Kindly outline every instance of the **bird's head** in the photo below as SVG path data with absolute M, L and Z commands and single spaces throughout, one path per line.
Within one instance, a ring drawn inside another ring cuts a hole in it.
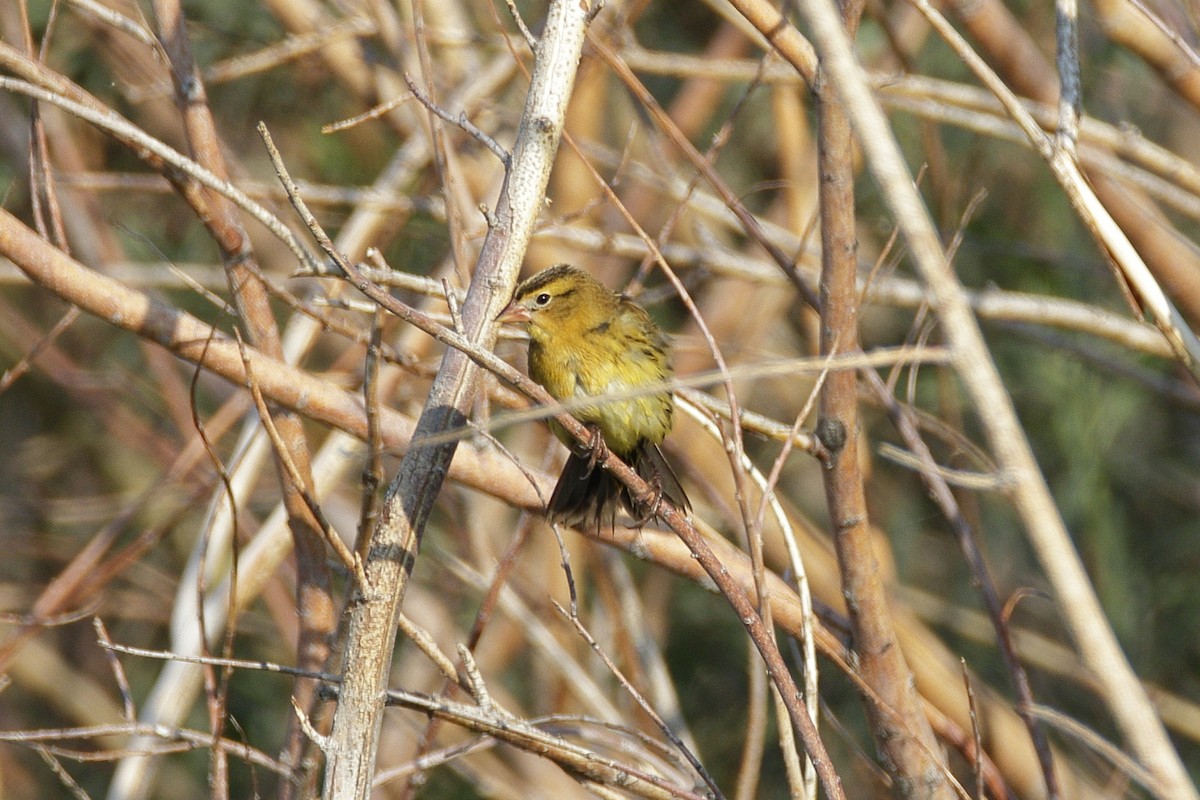
M 562 264 L 533 275 L 518 286 L 511 301 L 498 317 L 498 321 L 528 325 L 531 337 L 540 340 L 581 333 L 612 316 L 616 302 L 616 296 L 585 271 L 569 265 Z

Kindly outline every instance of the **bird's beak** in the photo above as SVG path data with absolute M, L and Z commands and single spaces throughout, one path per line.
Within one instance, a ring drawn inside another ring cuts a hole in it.
M 514 302 L 510 302 L 501 312 L 495 320 L 502 323 L 528 323 L 531 319 L 528 309 L 521 306 Z

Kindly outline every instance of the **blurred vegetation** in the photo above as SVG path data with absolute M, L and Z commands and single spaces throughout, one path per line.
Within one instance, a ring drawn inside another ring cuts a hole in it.
M 232 468 L 245 416 L 213 432 L 210 452 L 176 474 L 171 464 L 224 407 L 245 392 L 87 314 L 51 334 L 68 307 L 3 261 L 0 270 L 0 593 L 6 615 L 0 634 L 0 732 L 121 723 L 122 695 L 91 623 L 98 616 L 117 643 L 169 650 L 173 609 L 200 590 L 186 572 L 225 496 L 218 468 Z M 1139 349 L 1074 330 L 1047 314 L 1045 320 L 983 315 L 985 337 L 1108 616 L 1138 674 L 1149 683 L 1192 776 L 1200 772 L 1200 394 L 1187 372 L 1159 348 Z M 371 217 L 361 195 L 412 141 L 428 137 L 428 119 L 416 101 L 335 134 L 321 128 L 405 93 L 400 71 L 420 75 L 407 3 L 303 3 L 321 18 L 318 34 L 358 15 L 359 31 L 230 78 L 212 74 L 282 43 L 313 36 L 282 14 L 283 1 L 205 0 L 183 6 L 232 179 L 299 231 L 254 127 L 264 121 L 331 235 L 346 234 L 352 218 L 370 232 L 345 248 L 377 247 L 394 269 L 462 287 L 471 263 L 453 264 L 446 204 L 462 216 L 465 253 L 475 254 L 486 228 L 477 206 L 494 207 L 502 165 L 466 133 L 446 130 L 458 197 L 446 197 L 432 162 L 423 155 L 404 184 L 384 187 L 394 206 Z M 1011 293 L 1035 313 L 1042 298 L 1067 298 L 1136 323 L 1137 317 L 1103 256 L 1041 161 L 1022 143 L 893 109 L 893 128 L 945 241 L 963 236 L 953 264 L 968 289 Z M 639 53 L 702 55 L 720 36 L 732 41 L 711 63 L 757 67 L 765 54 L 714 3 L 610 2 L 592 32 L 630 57 L 636 72 L 702 151 L 729 124 L 717 167 L 737 195 L 776 232 L 811 283 L 820 264 L 810 226 L 816 206 L 814 119 L 806 89 L 792 78 L 754 82 L 638 67 Z M 613 568 L 603 566 L 599 543 L 564 533 L 585 624 L 648 697 L 667 704 L 672 694 L 650 684 L 646 660 L 665 662 L 681 717 L 718 784 L 732 798 L 747 727 L 748 645 L 724 601 L 654 562 L 625 555 L 644 632 L 624 631 Z M 127 149 L 81 121 L 42 104 L 55 180 L 74 257 L 228 332 L 235 328 L 219 250 L 193 210 Z M 931 633 L 1007 706 L 1013 695 L 974 584 L 951 533 L 913 471 L 880 456 L 879 444 L 901 441 L 864 393 L 868 504 L 904 624 Z M 567 603 L 559 546 L 540 522 L 520 549 L 507 589 L 532 612 L 521 618 L 502 602 L 475 651 L 496 700 L 519 715 L 602 714 L 558 660 L 570 657 L 632 729 L 662 737 L 549 602 Z M 724 352 L 738 366 L 816 354 L 816 319 L 739 228 L 703 204 L 712 191 L 702 181 L 668 240 L 702 255 L 673 262 Z M 0 10 L 4 44 L 22 47 L 21 5 L 44 62 L 155 137 L 187 152 L 162 58 L 73 2 L 33 0 Z M 1117 743 L 1120 737 L 1073 655 L 1056 601 L 1004 496 L 963 490 L 958 495 L 986 553 L 1031 675 L 1035 698 Z M 448 654 L 468 636 L 498 563 L 517 534 L 520 487 L 499 498 L 447 483 L 404 609 Z M 601 61 L 587 51 L 568 127 L 589 159 L 653 237 L 681 204 L 661 183 L 695 175 Z M 1169 150 L 1189 169 L 1200 155 L 1197 109 L 1126 45 L 1107 36 L 1095 9 L 1084 6 L 1080 42 L 1085 114 Z M 565 145 L 526 271 L 569 257 L 620 290 L 640 260 L 565 238 L 563 231 L 629 234 L 627 225 Z M 504 3 L 427 3 L 435 94 L 444 101 L 512 49 L 525 70 L 533 63 Z M 587 796 L 587 790 L 548 763 L 495 744 L 419 772 L 419 798 Z M 872 4 L 857 39 L 889 105 L 888 81 L 915 74 L 975 85 L 966 68 L 904 2 Z M 821 659 L 822 730 L 851 798 L 887 797 L 857 691 L 832 661 Z M 296 568 L 284 559 L 237 618 L 231 653 L 244 659 L 296 663 Z M 724 449 L 685 420 L 667 444 L 702 518 L 741 547 L 745 544 Z M 228 680 L 225 737 L 277 757 L 293 719 L 288 678 L 237 669 Z M 864 172 L 857 181 L 861 275 L 908 286 L 916 279 L 873 181 Z M 979 420 L 947 365 L 899 370 L 895 394 L 981 448 Z M 820 464 L 807 454 L 792 452 L 779 484 L 819 583 L 829 539 Z M 31 224 L 30 101 L 9 91 L 0 95 L 0 181 L 5 209 Z M 296 259 L 255 222 L 246 222 L 259 264 L 275 287 L 362 331 L 370 314 L 323 301 L 337 281 L 298 277 Z M 1081 798 L 1152 796 L 1075 736 L 1051 729 L 1059 765 Z M 386 320 L 383 337 L 403 355 L 406 371 L 384 403 L 415 418 L 441 351 L 425 338 Z M 866 349 L 940 337 L 932 316 L 908 303 L 868 298 L 861 320 Z M 11 799 L 66 796 L 66 784 L 31 745 L 0 747 L 0 794 Z M 643 297 L 677 337 L 675 363 L 683 375 L 713 368 L 706 346 L 664 278 L 652 271 Z M 129 739 L 94 735 L 64 743 L 108 760 L 55 757 L 86 797 L 105 796 Z M 801 376 L 737 381 L 741 406 L 790 427 L 814 382 Z M 528 80 L 519 71 L 463 112 L 504 146 L 511 147 Z M 150 796 L 207 797 L 210 751 L 199 743 L 186 755 L 160 755 Z M 29 619 L 36 602 L 89 543 L 111 534 L 106 574 L 67 593 L 49 619 Z M 343 387 L 362 383 L 362 345 L 326 330 L 299 365 Z M 498 429 L 503 444 L 536 474 L 554 473 L 563 451 L 538 423 Z M 264 463 L 238 514 L 241 549 L 266 532 L 280 495 L 273 467 Z M 320 499 L 336 530 L 353 538 L 361 493 L 361 451 Z M 416 756 L 426 718 L 398 709 L 390 714 L 379 767 L 396 768 Z M 401 642 L 392 674 L 395 687 L 438 693 L 443 679 L 416 648 Z M 1048 4 L 1009 4 L 1023 31 L 1053 64 L 1053 12 Z M 230 796 L 274 795 L 279 776 L 230 756 Z M 1191 245 L 1199 231 L 1194 207 L 1142 193 L 1132 202 L 1159 203 L 1170 226 L 1161 233 Z M 787 782 L 772 717 L 756 797 L 785 797 Z M 164 672 L 157 660 L 120 656 L 138 710 Z M 350 42 L 370 91 L 354 89 L 327 59 L 330 42 Z M 941 464 L 987 473 L 972 454 L 926 430 Z M 1194 6 L 1156 8 L 1189 48 L 1198 39 Z M 186 701 L 178 726 L 211 731 L 203 693 Z M 779 451 L 779 443 L 751 433 L 746 449 L 765 474 Z M 841 636 L 839 593 L 816 590 L 824 622 Z M 438 289 L 395 289 L 407 302 L 445 312 Z M 107 0 L 103 4 L 153 29 L 148 3 Z M 296 323 L 297 311 L 276 299 L 271 307 L 282 330 Z M 580 739 L 615 756 L 614 740 L 591 731 Z M 536 34 L 544 4 L 517 3 Z M 331 430 L 309 423 L 309 449 L 319 451 Z M 449 565 L 457 558 L 485 576 L 483 588 Z M 467 737 L 445 725 L 431 750 Z M 1200 208 L 1190 183 L 1161 179 Z M 523 345 L 503 341 L 498 352 L 519 363 Z M 969 762 L 953 761 L 965 786 L 974 786 Z M 714 253 L 741 260 L 741 274 L 720 266 Z M 492 392 L 493 413 L 504 413 L 512 398 Z M 1019 797 L 1042 796 L 1006 773 Z M 345 575 L 335 572 L 336 604 L 344 602 Z M 403 777 L 378 792 L 400 798 Z

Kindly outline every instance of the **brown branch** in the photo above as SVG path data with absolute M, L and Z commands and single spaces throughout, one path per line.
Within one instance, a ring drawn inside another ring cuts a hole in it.
M 1195 109 L 1200 109 L 1200 65 L 1195 52 L 1189 44 L 1176 34 L 1142 2 L 1123 2 L 1119 0 L 1097 0 L 1092 5 L 1096 13 L 1098 22 L 1110 39 L 1127 48 L 1146 61 L 1175 92 Z
M 744 590 L 731 579 L 725 566 L 716 556 L 688 517 L 668 504 L 663 504 L 660 517 L 686 544 L 695 560 L 728 600 L 762 656 L 771 677 L 782 695 L 790 717 L 829 795 L 833 798 L 843 798 L 840 782 L 814 724 L 807 714 L 802 697 L 778 648 Z M 426 332 L 437 333 L 437 337 L 510 382 L 531 398 L 546 405 L 554 405 L 555 401 L 544 389 L 489 354 L 480 352 L 466 339 L 433 324 L 427 317 L 400 303 L 387 292 L 366 280 L 354 265 L 342 261 L 342 266 L 351 282 L 384 308 L 415 324 L 432 326 Z M 661 497 L 631 468 L 609 452 L 597 465 L 610 472 L 630 489 L 635 502 L 650 507 L 661 502 Z M 591 432 L 566 412 L 556 412 L 552 418 L 580 442 L 590 441 Z M 423 445 L 420 449 L 432 449 L 432 445 Z
M 930 495 L 954 530 L 976 586 L 982 596 L 994 629 L 1001 653 L 1017 698 L 1016 710 L 1026 725 L 1042 771 L 1048 799 L 1060 797 L 1060 788 L 1049 743 L 1044 728 L 1031 711 L 1035 702 L 1027 674 L 1016 653 L 1005 614 L 993 580 L 976 537 L 946 481 L 935 469 L 935 462 L 914 421 L 911 413 L 898 403 L 874 371 L 864 369 L 863 374 L 870 390 L 882 405 L 910 451 L 916 454 L 922 465 L 920 476 Z
M 8 212 L 0 209 L 0 253 L 22 269 L 34 282 L 100 319 L 158 344 L 182 359 L 198 364 L 238 386 L 245 387 L 247 379 L 237 343 L 230 337 L 212 334 L 211 327 L 192 316 L 81 265 L 45 241 Z M 273 402 L 302 412 L 307 417 L 344 431 L 364 441 L 368 438 L 364 405 L 361 395 L 317 378 L 308 372 L 267 357 L 253 348 L 246 347 L 255 379 L 264 395 Z M 452 462 L 449 475 L 467 485 L 503 497 L 523 508 L 541 508 L 537 495 L 511 463 L 487 450 Z M 413 435 L 414 421 L 385 406 L 379 410 L 380 437 L 391 452 L 407 452 Z M 452 340 L 469 348 L 461 338 Z
M 395 624 L 427 520 L 455 452 L 456 442 L 410 449 L 391 484 L 372 537 L 366 568 L 371 589 L 352 606 L 343 663 L 344 681 L 328 745 L 325 796 L 332 799 L 368 797 L 382 722 L 381 698 L 392 654 Z M 551 3 L 526 105 L 504 185 L 462 309 L 465 338 L 471 345 L 490 349 L 496 337 L 495 319 L 510 297 L 544 193 L 578 63 L 587 17 L 586 8 L 567 0 Z M 475 396 L 478 368 L 460 349 L 447 350 L 416 427 L 415 438 L 437 435 L 464 423 Z M 318 229 L 313 232 L 331 257 L 338 255 Z M 294 193 L 289 193 L 302 216 L 305 212 Z
M 414 710 L 551 760 L 573 774 L 622 789 L 652 800 L 702 800 L 702 796 L 687 787 L 677 786 L 660 776 L 633 765 L 588 750 L 553 732 L 560 718 L 522 719 L 495 705 L 486 694 L 486 687 L 480 682 L 470 688 L 478 695 L 478 705 L 472 706 L 425 693 L 388 689 L 385 698 L 387 705 Z M 340 689 L 340 678 L 337 674 L 299 669 L 270 662 L 220 657 L 186 656 L 168 651 L 152 650 L 101 641 L 101 645 L 106 651 L 142 657 L 221 667 L 261 671 L 317 681 Z M 34 731 L 11 734 L 0 732 L 0 741 L 33 742 L 119 732 L 123 726 L 111 725 L 53 731 Z M 179 736 L 179 730 L 160 727 L 128 725 L 153 732 L 160 737 Z M 478 669 L 472 664 L 468 671 L 479 681 Z
M 779 690 L 798 733 L 828 793 L 834 798 L 843 798 L 839 777 L 833 768 L 815 726 L 807 714 L 800 693 L 776 645 L 746 593 L 735 584 L 690 520 L 680 511 L 666 503 L 659 517 L 682 539 L 734 609 L 763 658 L 768 671 Z M 553 405 L 554 401 L 541 387 L 486 352 L 480 352 L 473 341 L 438 326 L 422 314 L 398 302 L 388 292 L 366 280 L 359 270 L 336 252 L 317 226 L 313 231 L 328 253 L 341 267 L 355 287 L 388 310 L 428 331 L 453 347 L 448 353 L 457 352 L 483 365 L 541 403 Z M 598 463 L 630 488 L 636 503 L 651 507 L 660 503 L 662 498 L 632 469 L 610 453 Z M 405 525 L 387 536 L 391 543 L 381 552 L 394 562 L 398 572 L 410 573 L 415 557 L 416 538 Z M 414 438 L 437 437 L 466 421 L 464 412 L 441 406 L 424 436 L 419 426 Z M 559 411 L 553 418 L 580 442 L 590 441 L 591 433 L 570 415 Z M 432 503 L 428 484 L 411 475 L 407 480 L 416 484 L 408 489 L 425 491 L 407 502 Z M 440 482 L 445 467 L 436 463 L 420 465 L 427 471 L 422 477 Z M 409 496 L 404 485 L 394 481 L 388 497 L 394 504 Z M 316 225 L 291 186 L 288 191 L 302 216 L 311 224 Z M 415 451 L 441 451 L 447 444 L 423 445 Z M 411 509 L 394 507 L 391 513 L 403 515 L 423 507 L 419 504 Z M 291 184 L 281 162 L 275 163 L 286 186 Z M 393 525 L 385 509 L 381 519 L 381 526 Z M 507 296 L 494 301 L 497 314 Z M 470 291 L 464 309 L 471 306 Z M 368 566 L 368 579 L 373 583 L 372 571 Z
M 820 2 L 802 5 L 801 12 L 812 28 L 825 66 L 835 75 L 858 139 L 868 157 L 867 161 L 904 235 L 914 261 L 930 289 L 932 304 L 956 354 L 957 371 L 976 408 L 998 463 L 1014 477 L 1010 497 L 1021 519 L 1042 567 L 1054 587 L 1080 653 L 1103 678 L 1106 701 L 1131 744 L 1159 780 L 1164 792 L 1181 798 L 1196 798 L 1197 792 L 1131 668 L 1107 620 L 1033 454 L 1030 444 L 966 301 L 962 287 L 946 261 L 940 240 L 916 191 L 893 134 L 873 95 L 834 9 Z M 925 0 L 915 0 L 915 5 L 942 35 L 960 45 L 957 34 Z M 995 78 L 975 57 L 970 66 L 980 75 Z M 991 87 L 1003 94 L 1007 87 Z
M 664 133 L 717 193 L 725 204 L 735 215 L 747 234 L 766 251 L 805 301 L 815 309 L 818 301 L 814 292 L 796 268 L 796 259 L 788 255 L 766 235 L 762 225 L 706 159 L 683 134 L 646 87 L 623 61 L 618 53 L 596 37 L 589 37 L 589 43 L 623 82 Z
M 275 463 L 297 563 L 298 664 L 303 668 L 320 669 L 328 662 L 337 621 L 322 532 L 310 510 L 314 481 L 301 415 L 286 408 L 265 409 L 278 432 L 271 439 L 276 444 Z M 233 301 L 248 341 L 271 358 L 283 360 L 283 348 L 269 300 L 269 292 L 259 273 L 251 245 L 234 204 L 211 188 L 201 190 L 205 205 L 194 208 L 220 248 Z M 228 172 L 201 75 L 193 61 L 183 12 L 178 0 L 153 0 L 159 43 L 166 54 L 192 157 L 223 181 L 228 181 Z M 298 765 L 313 762 L 303 752 L 312 745 L 293 717 L 284 743 L 283 761 Z M 313 715 L 316 702 L 316 685 L 301 679 L 294 688 L 295 700 L 306 716 Z M 314 779 L 301 774 L 280 784 L 280 798 L 289 798 Z
M 817 432 L 828 454 L 823 476 L 844 594 L 852 628 L 854 650 L 857 654 L 863 678 L 890 711 L 886 714 L 877 703 L 867 703 L 868 714 L 884 768 L 891 778 L 894 797 L 950 800 L 955 794 L 914 685 L 911 673 L 898 643 L 872 542 L 860 461 L 860 429 L 857 375 L 847 370 L 829 373 L 819 398 Z M 859 350 L 856 220 L 854 190 L 853 146 L 847 115 L 828 76 L 817 80 L 815 91 L 819 138 L 818 160 L 822 265 L 820 288 L 820 344 L 822 355 Z M 862 4 L 841 6 L 850 29 L 856 28 Z
M 1191 243 L 1181 235 L 1147 195 L 1133 184 L 1109 173 L 1084 155 L 1083 161 L 1095 192 L 1192 324 L 1200 327 L 1200 259 Z M 1019 93 L 1049 105 L 1058 103 L 1059 92 L 1054 69 L 1009 10 L 995 0 L 982 0 L 978 3 L 958 3 L 954 7 L 970 34 L 1006 81 Z M 1105 23 L 1123 20 L 1108 31 L 1146 58 L 1150 52 L 1170 53 L 1179 59 L 1173 74 L 1189 87 L 1185 93 L 1192 104 L 1200 101 L 1200 69 L 1184 58 L 1174 45 L 1162 41 L 1161 36 L 1129 3 L 1114 3 L 1106 0 L 1095 5 Z M 1158 36 L 1157 44 L 1149 43 Z

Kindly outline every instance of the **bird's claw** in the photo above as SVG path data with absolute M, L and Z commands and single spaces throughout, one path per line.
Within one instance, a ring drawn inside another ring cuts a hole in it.
M 608 454 L 608 449 L 607 444 L 598 425 L 593 424 L 588 426 L 591 436 L 591 441 L 587 444 L 589 471 L 595 469 L 596 466 L 607 458 Z
M 651 491 L 649 502 L 640 505 L 640 515 L 633 522 L 633 527 L 640 529 L 657 518 L 662 507 L 665 494 L 661 480 L 656 476 L 648 481 Z

